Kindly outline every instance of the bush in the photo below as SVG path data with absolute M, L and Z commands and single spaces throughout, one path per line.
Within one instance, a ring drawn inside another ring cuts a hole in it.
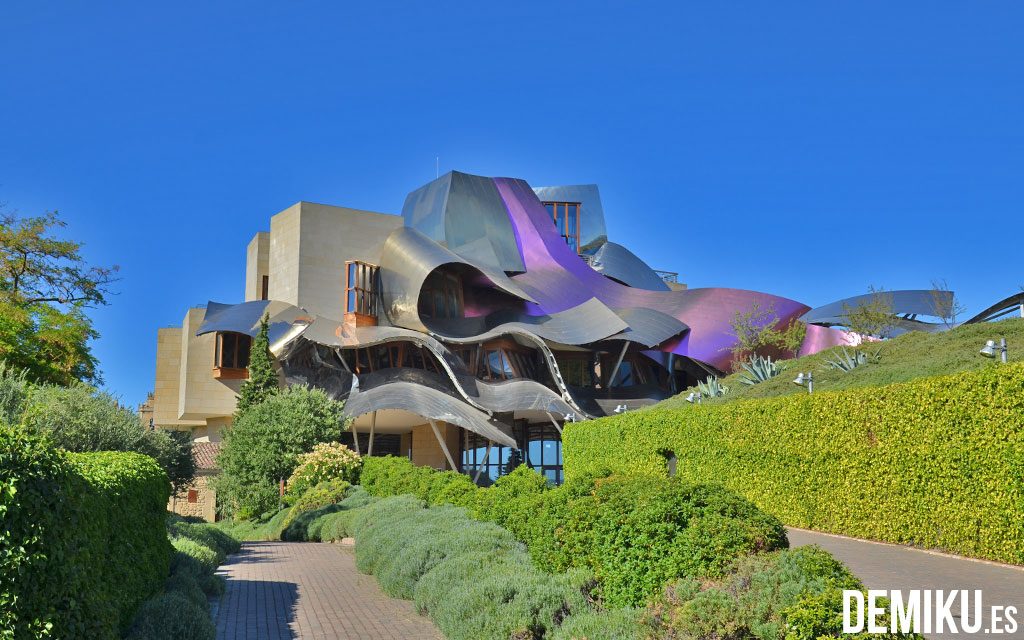
M 167 514 L 167 527 L 168 535 L 172 538 L 178 537 L 191 539 L 215 550 L 224 556 L 236 553 L 240 548 L 239 541 L 215 526 L 208 523 L 195 521 L 173 514 Z
M 818 547 L 803 547 L 798 549 L 742 558 L 736 562 L 733 572 L 721 581 L 700 583 L 692 579 L 685 579 L 666 588 L 663 597 L 648 609 L 646 621 L 655 637 L 747 638 L 805 640 L 845 637 L 868 638 L 868 634 L 852 636 L 842 634 L 842 590 L 847 589 L 863 589 L 863 585 L 840 563 Z
M 336 541 L 353 536 L 352 523 L 357 509 L 371 503 L 375 499 L 358 486 L 353 488 L 345 499 L 336 506 L 326 507 L 315 512 L 308 525 L 304 539 L 318 541 Z
M 306 491 L 291 508 L 282 524 L 284 528 L 281 536 L 283 540 L 290 540 L 301 541 L 306 539 L 306 530 L 310 522 L 318 516 L 317 512 L 323 508 L 335 505 L 343 500 L 350 487 L 349 483 L 342 480 L 332 480 L 319 483 Z
M 127 637 L 131 640 L 213 640 L 216 635 L 215 629 L 207 610 L 181 591 L 175 590 L 161 594 L 143 605 Z
M 176 573 L 186 572 L 198 577 L 207 573 L 212 573 L 224 561 L 224 556 L 220 554 L 214 549 L 194 540 L 186 538 L 174 538 L 170 541 L 177 552 Z M 180 557 L 185 556 L 187 560 Z
M 352 484 L 357 484 L 362 461 L 358 454 L 340 443 L 321 443 L 314 446 L 311 452 L 299 456 L 299 463 L 288 480 L 287 485 L 287 497 L 292 503 L 311 488 L 323 482 L 339 480 Z
M 0 359 L 0 422 L 14 425 L 20 422 L 28 392 L 28 385 L 25 371 L 15 369 Z
M 566 619 L 549 637 L 553 640 L 643 640 L 646 636 L 647 629 L 641 624 L 641 611 L 633 608 L 598 611 L 586 611 L 575 614 Z
M 230 428 L 226 430 L 221 452 L 217 459 L 223 471 L 214 483 L 222 510 L 230 514 L 237 513 L 246 515 L 271 511 L 279 501 L 278 483 L 290 476 L 300 462 L 300 455 L 312 449 L 315 444 L 337 440 L 349 421 L 342 416 L 343 403 L 332 400 L 321 390 L 294 386 L 270 396 L 265 400 L 240 413 Z
M 0 535 L 0 635 L 17 638 L 56 637 L 117 638 L 142 600 L 159 589 L 167 575 L 171 553 L 163 523 L 169 488 L 166 475 L 150 458 L 132 453 L 67 454 L 56 450 L 42 439 L 19 428 L 0 425 L 0 509 L 4 525 Z M 111 562 L 111 558 L 131 558 L 131 562 Z
M 166 519 L 167 532 L 176 551 L 171 567 L 171 574 L 164 583 L 164 591 L 144 603 L 137 613 L 127 637 L 132 640 L 157 639 L 214 640 L 215 631 L 210 619 L 208 597 L 218 597 L 224 593 L 224 580 L 213 572 L 223 562 L 225 555 L 237 551 L 240 546 L 237 540 L 211 524 L 193 521 L 171 514 Z
M 556 573 L 579 567 L 593 572 L 599 581 L 601 594 L 611 606 L 639 605 L 659 591 L 666 582 L 681 576 L 719 576 L 742 554 L 777 549 L 787 545 L 784 529 L 777 519 L 758 510 L 752 503 L 718 486 L 696 485 L 673 479 L 613 477 L 604 479 L 578 478 L 562 487 L 551 488 L 544 477 L 523 465 L 497 481 L 492 487 L 465 492 L 452 489 L 464 483 L 456 474 L 439 473 L 398 458 L 367 459 L 363 475 L 365 489 L 382 496 L 388 491 L 412 491 L 420 500 L 437 500 L 451 495 L 477 519 L 498 523 L 526 545 L 537 566 Z
M 447 637 L 452 639 L 507 638 L 540 638 L 571 612 L 585 609 L 587 605 L 583 587 L 590 579 L 583 573 L 555 576 L 537 569 L 530 563 L 523 547 L 506 531 L 492 524 L 478 522 L 467 517 L 463 510 L 452 507 L 425 508 L 425 502 L 408 495 L 376 501 L 355 512 L 353 524 L 356 540 L 356 562 L 361 571 L 375 573 L 384 592 L 401 597 L 414 597 L 420 610 L 428 614 Z
M 606 467 L 623 474 L 666 477 L 666 455 L 675 454 L 677 476 L 691 482 L 720 482 L 790 525 L 871 539 L 947 550 L 956 553 L 1022 565 L 1024 558 L 1024 462 L 1019 453 L 1024 442 L 1024 366 L 1013 364 L 985 370 L 879 387 L 690 407 L 672 410 L 644 410 L 566 427 L 564 438 L 565 468 L 569 479 Z
M 191 441 L 187 433 L 174 434 L 163 431 L 151 431 L 144 428 L 135 412 L 120 405 L 114 397 L 87 385 L 79 383 L 69 387 L 47 385 L 30 387 L 22 419 L 24 426 L 35 433 L 44 434 L 58 447 L 73 452 L 134 451 L 153 457 L 164 470 L 175 488 L 184 487 L 194 479 L 195 469 L 191 449 Z

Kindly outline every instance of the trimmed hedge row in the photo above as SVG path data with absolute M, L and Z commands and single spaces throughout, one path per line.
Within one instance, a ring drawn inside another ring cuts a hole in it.
M 594 479 L 578 479 L 559 488 L 549 488 L 544 477 L 523 465 L 488 488 L 477 488 L 467 476 L 415 466 L 405 458 L 365 458 L 361 485 L 374 496 L 412 495 L 432 505 L 449 504 L 465 507 L 475 519 L 500 524 L 526 545 L 536 565 L 555 574 L 579 568 L 592 572 L 600 583 L 600 596 L 611 606 L 638 605 L 660 590 L 667 581 L 683 576 L 723 576 L 735 558 L 744 554 L 786 547 L 787 541 L 781 523 L 736 494 L 717 486 L 697 485 L 673 479 L 614 477 Z
M 16 428 L 0 424 L 0 516 L 5 524 L 0 532 L 0 638 L 70 637 L 115 638 L 126 628 L 140 603 L 159 588 L 168 573 L 171 555 L 163 520 L 170 489 L 167 476 L 154 460 L 141 454 L 117 452 L 69 454 L 54 450 L 46 441 Z M 131 562 L 113 562 L 110 558 L 130 558 Z
M 214 573 L 227 555 L 239 551 L 239 542 L 213 525 L 169 514 L 166 519 L 167 534 L 175 550 L 170 576 L 164 581 L 164 590 L 143 603 L 137 613 L 127 636 L 127 640 L 214 640 L 216 633 L 209 611 L 208 597 L 216 597 L 224 594 L 224 579 Z
M 676 475 L 687 482 L 720 482 L 789 525 L 883 541 L 933 548 L 1005 562 L 1024 564 L 1024 379 L 1023 365 L 1003 365 L 982 371 L 924 379 L 888 386 L 709 405 L 695 405 L 673 410 L 648 409 L 566 427 L 563 444 L 567 480 L 611 472 L 662 478 L 667 475 L 667 460 L 674 455 Z
M 471 520 L 462 509 L 449 506 L 426 508 L 425 502 L 407 495 L 382 499 L 355 510 L 352 525 L 356 542 L 356 563 L 361 572 L 375 574 L 383 591 L 395 597 L 414 599 L 419 610 L 429 615 L 446 637 L 455 640 L 543 638 L 572 613 L 590 611 L 587 596 L 592 581 L 584 570 L 555 575 L 538 569 L 531 562 L 523 546 L 507 531 L 493 524 Z

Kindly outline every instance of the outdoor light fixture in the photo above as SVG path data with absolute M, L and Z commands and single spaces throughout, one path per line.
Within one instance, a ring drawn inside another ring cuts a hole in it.
M 621 405 L 617 405 L 614 411 L 616 413 L 622 413 L 627 411 L 629 407 L 625 404 L 619 404 Z
M 813 393 L 813 373 L 811 372 L 804 373 L 800 372 L 797 377 L 797 378 L 793 380 L 795 384 L 803 386 L 806 382 L 808 393 Z
M 569 412 L 571 413 L 565 415 L 564 420 L 568 422 L 575 423 L 577 418 L 575 412 Z
M 998 346 L 994 340 L 988 340 L 985 345 L 980 351 L 980 354 L 989 358 L 994 358 L 998 352 L 1000 355 L 1002 364 L 1007 362 L 1007 344 L 1005 338 L 1001 338 Z
M 686 397 L 686 401 L 692 403 L 696 402 L 697 404 L 701 403 L 702 396 L 700 393 L 692 392 Z

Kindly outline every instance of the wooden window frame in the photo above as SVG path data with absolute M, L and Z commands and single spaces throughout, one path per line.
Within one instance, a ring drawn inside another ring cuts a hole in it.
M 219 380 L 228 379 L 247 379 L 249 374 L 248 369 L 248 364 L 251 358 L 252 337 L 246 334 L 234 332 L 216 332 L 215 337 L 214 370 L 214 378 Z M 224 337 L 228 334 L 235 336 L 234 347 L 232 351 L 230 360 L 225 360 Z M 241 356 L 244 344 L 249 351 L 245 361 L 245 366 L 241 366 Z
M 372 318 L 376 318 L 378 314 L 378 288 L 379 266 L 360 261 L 345 261 L 344 282 L 345 286 L 344 301 L 345 314 Z

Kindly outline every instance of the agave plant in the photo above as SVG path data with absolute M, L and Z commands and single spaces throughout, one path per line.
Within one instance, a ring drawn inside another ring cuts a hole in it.
M 860 366 L 873 362 L 877 362 L 880 357 L 880 350 L 870 355 L 864 351 L 854 350 L 852 355 L 848 352 L 846 348 L 842 346 L 841 353 L 835 353 L 835 359 L 826 359 L 826 365 L 829 369 L 841 371 L 847 373 Z
M 705 381 L 697 383 L 698 391 L 704 398 L 711 398 L 723 396 L 730 390 L 727 386 L 721 384 L 717 376 L 711 376 Z
M 745 384 L 752 385 L 760 383 L 765 381 L 780 374 L 785 369 L 777 363 L 779 362 L 773 362 L 770 357 L 765 357 L 758 355 L 752 355 L 749 360 L 741 365 L 745 372 L 739 376 L 740 381 Z

